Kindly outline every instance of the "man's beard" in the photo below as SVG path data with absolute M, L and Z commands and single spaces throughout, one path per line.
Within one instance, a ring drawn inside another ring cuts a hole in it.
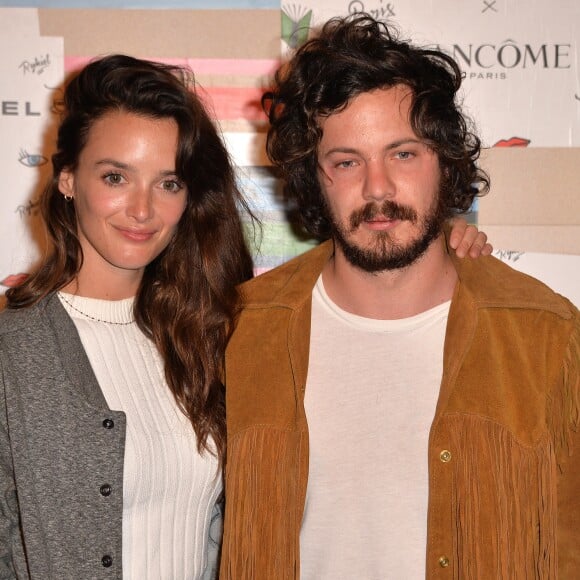
M 441 191 L 425 215 L 421 219 L 413 208 L 385 200 L 381 205 L 371 202 L 351 214 L 348 225 L 349 229 L 340 224 L 329 211 L 332 227 L 332 237 L 340 247 L 346 259 L 353 265 L 367 272 L 371 273 L 404 268 L 412 264 L 422 256 L 431 244 L 441 233 L 443 224 L 446 218 L 446 211 L 441 201 L 442 193 Z M 357 230 L 362 222 L 370 220 L 378 216 L 383 216 L 390 220 L 408 221 L 412 224 L 420 226 L 417 238 L 406 243 L 396 242 L 389 231 L 383 231 L 371 232 L 374 236 L 374 243 L 366 247 L 361 247 L 350 241 L 348 236 Z

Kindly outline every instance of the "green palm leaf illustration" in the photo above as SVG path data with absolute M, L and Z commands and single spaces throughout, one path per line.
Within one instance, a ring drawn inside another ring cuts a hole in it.
M 293 49 L 297 48 L 307 40 L 312 16 L 312 10 L 309 10 L 306 14 L 297 21 L 294 21 L 289 15 L 282 11 L 282 29 L 281 31 L 283 40 Z

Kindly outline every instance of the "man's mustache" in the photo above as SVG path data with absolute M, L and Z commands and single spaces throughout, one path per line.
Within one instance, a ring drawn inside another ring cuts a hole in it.
M 402 220 L 409 221 L 413 223 L 417 222 L 417 212 L 411 207 L 399 204 L 390 200 L 385 200 L 381 205 L 370 202 L 361 208 L 353 212 L 350 217 L 350 223 L 351 231 L 355 230 L 362 222 L 372 220 L 377 217 L 383 217 L 389 220 Z

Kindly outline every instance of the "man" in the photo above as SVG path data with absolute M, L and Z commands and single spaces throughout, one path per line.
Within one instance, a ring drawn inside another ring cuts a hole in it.
M 278 74 L 271 94 L 269 156 L 282 172 L 310 234 L 329 239 L 317 248 L 244 285 L 246 304 L 230 343 L 226 364 L 228 429 L 225 530 L 221 579 L 279 580 L 460 578 L 497 580 L 580 578 L 580 464 L 578 460 L 580 396 L 580 323 L 577 308 L 539 282 L 514 271 L 492 257 L 458 261 L 447 250 L 442 224 L 449 215 L 469 209 L 474 197 L 488 189 L 488 177 L 475 166 L 481 146 L 455 102 L 462 76 L 454 60 L 437 51 L 422 50 L 395 39 L 386 26 L 362 15 L 329 21 L 318 36 L 302 47 Z

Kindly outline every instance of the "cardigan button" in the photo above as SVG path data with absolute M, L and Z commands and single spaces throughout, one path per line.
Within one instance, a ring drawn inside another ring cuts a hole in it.
M 114 426 L 114 422 L 112 419 L 106 418 L 108 419 L 103 420 L 102 424 L 104 428 L 108 429 L 112 429 Z
M 106 568 L 111 567 L 113 563 L 113 560 L 111 556 L 109 555 L 104 555 L 101 559 L 102 566 Z
M 450 460 L 451 462 L 452 455 L 450 451 L 448 450 L 442 450 L 440 454 L 440 460 L 444 463 L 448 463 Z
M 439 564 L 441 568 L 446 568 L 448 567 L 450 563 L 449 558 L 445 556 L 441 556 L 438 561 Z
M 111 495 L 112 489 L 110 485 L 108 484 L 104 484 L 100 487 L 100 491 L 99 489 L 101 495 L 106 497 L 110 495 Z

